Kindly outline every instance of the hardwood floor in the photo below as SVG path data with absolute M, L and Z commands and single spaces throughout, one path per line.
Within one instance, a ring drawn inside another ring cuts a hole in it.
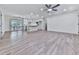
M 75 55 L 79 54 L 79 36 L 78 35 L 70 34 L 63 33 L 53 32 L 40 31 L 36 32 L 29 32 L 31 33 L 24 32 L 18 31 L 20 32 L 9 32 L 5 33 L 5 34 L 2 40 L 0 40 L 0 54 L 3 55 Z

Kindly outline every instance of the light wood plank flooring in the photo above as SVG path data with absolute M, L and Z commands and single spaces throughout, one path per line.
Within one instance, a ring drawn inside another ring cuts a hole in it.
M 75 55 L 79 54 L 79 36 L 77 35 L 63 33 L 53 32 L 40 31 L 36 32 L 29 32 L 31 33 L 24 32 L 18 31 L 20 32 L 6 32 L 2 40 L 0 40 L 0 55 Z

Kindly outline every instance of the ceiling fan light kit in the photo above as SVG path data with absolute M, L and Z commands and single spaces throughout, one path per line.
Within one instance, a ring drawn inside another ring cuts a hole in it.
M 39 10 L 43 11 L 47 11 L 46 12 L 51 14 L 52 13 L 58 11 L 56 8 L 61 5 L 59 4 L 57 4 L 53 6 L 52 4 L 45 4 L 45 7 L 47 8 L 42 8 Z
M 46 10 L 49 11 L 49 12 L 53 10 L 51 9 Z

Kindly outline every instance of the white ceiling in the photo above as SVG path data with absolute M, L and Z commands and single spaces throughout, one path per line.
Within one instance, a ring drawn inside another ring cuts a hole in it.
M 13 13 L 14 14 L 26 16 L 33 12 L 33 13 L 45 16 L 46 15 L 48 14 L 45 12 L 40 11 L 41 8 L 46 8 L 44 4 L 0 4 L 0 8 L 2 9 L 7 13 Z M 65 11 L 71 11 L 77 9 L 79 9 L 79 4 L 61 4 L 58 8 L 57 6 L 58 11 L 56 12 L 57 14 Z M 53 5 L 54 5 L 54 4 L 53 3 Z

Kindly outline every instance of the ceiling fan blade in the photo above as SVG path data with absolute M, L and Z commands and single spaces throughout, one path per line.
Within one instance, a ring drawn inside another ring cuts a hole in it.
M 53 11 L 57 11 L 57 9 L 52 9 Z
M 44 5 L 48 8 L 50 7 L 46 4 Z
M 53 5 L 50 4 L 45 4 L 46 7 L 49 8 Z
M 49 4 L 49 8 L 53 5 Z
M 56 5 L 51 8 L 55 8 L 61 5 L 59 4 Z

